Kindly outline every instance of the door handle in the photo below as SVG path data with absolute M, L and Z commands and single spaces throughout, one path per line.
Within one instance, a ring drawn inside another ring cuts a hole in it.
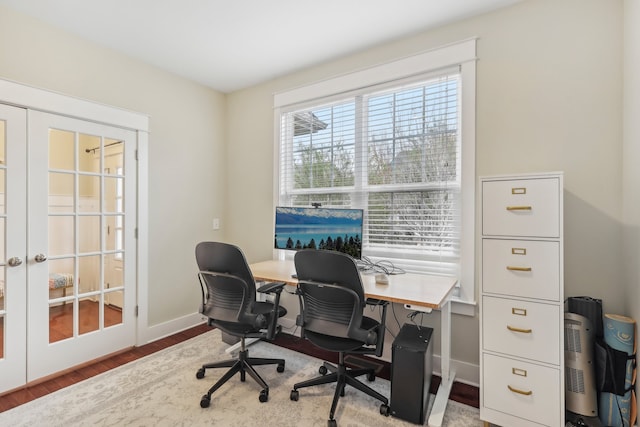
M 34 260 L 39 263 L 43 262 L 47 260 L 47 256 L 44 254 L 40 253 L 40 254 L 35 255 Z
M 7 262 L 7 264 L 11 267 L 15 267 L 21 265 L 23 261 L 22 260 L 21 258 L 17 257 L 11 257 Z

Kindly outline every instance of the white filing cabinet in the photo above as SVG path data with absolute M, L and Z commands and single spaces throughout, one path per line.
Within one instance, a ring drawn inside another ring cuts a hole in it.
M 481 210 L 480 316 L 480 417 L 484 422 L 506 427 L 549 426 L 557 427 L 564 426 L 565 396 L 564 374 L 563 251 L 563 173 L 542 173 L 538 174 L 484 177 L 480 178 Z

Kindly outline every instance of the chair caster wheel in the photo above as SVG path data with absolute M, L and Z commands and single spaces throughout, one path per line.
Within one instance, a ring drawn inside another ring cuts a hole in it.
M 263 403 L 268 401 L 268 390 L 264 389 L 266 390 L 262 390 L 259 395 L 259 400 L 262 404 Z
M 322 365 L 324 366 L 320 366 L 319 370 L 319 374 L 322 375 L 326 375 L 328 371 L 326 367 L 326 366 Z
M 367 379 L 370 383 L 371 382 L 375 381 L 376 377 L 375 373 L 368 373 L 367 375 Z
M 330 427 L 337 427 L 337 421 L 334 419 L 329 419 L 327 423 L 327 426 Z
M 292 390 L 290 394 L 290 400 L 294 401 L 298 401 L 299 399 L 299 391 L 297 390 Z
M 201 399 L 200 404 L 201 408 L 206 408 L 210 406 L 210 396 L 206 395 L 204 395 Z
M 390 414 L 390 408 L 389 406 L 385 404 L 381 404 L 380 409 L 380 414 L 386 416 L 387 418 Z
M 277 372 L 280 373 L 284 372 L 285 368 L 285 365 L 283 364 L 279 364 L 277 367 Z
M 202 368 L 197 371 L 196 376 L 197 379 L 201 379 L 204 378 L 205 374 L 205 370 L 206 369 Z

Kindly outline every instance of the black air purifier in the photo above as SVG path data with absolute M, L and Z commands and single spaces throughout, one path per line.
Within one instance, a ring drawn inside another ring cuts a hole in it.
M 392 345 L 391 392 L 390 407 L 392 416 L 417 424 L 424 424 L 427 412 L 432 372 L 432 349 L 431 340 L 433 329 L 428 327 L 421 327 L 411 324 L 404 324 Z

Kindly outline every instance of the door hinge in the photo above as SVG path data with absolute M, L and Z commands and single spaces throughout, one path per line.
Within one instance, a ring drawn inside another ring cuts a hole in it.
M 138 230 L 137 226 L 134 230 L 134 238 L 137 239 L 138 237 Z
M 135 307 L 134 313 L 135 317 L 138 317 L 139 313 L 139 307 L 137 304 Z
M 139 160 L 138 153 L 138 149 L 135 149 L 134 154 L 135 160 L 137 161 Z

